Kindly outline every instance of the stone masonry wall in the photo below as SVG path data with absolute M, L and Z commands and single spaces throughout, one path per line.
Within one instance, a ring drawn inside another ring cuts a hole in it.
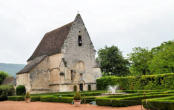
M 95 56 L 95 50 L 93 45 L 91 41 L 88 33 L 82 20 L 80 16 L 77 16 L 67 37 L 62 48 L 63 57 L 64 57 L 67 63 L 68 68 L 72 69 L 77 71 L 74 65 L 76 65 L 79 61 L 84 62 L 85 68 L 85 70 L 83 74 L 83 79 L 85 82 L 86 83 L 95 83 L 96 81 L 97 76 L 101 76 L 101 72 L 99 70 L 96 74 L 95 72 L 97 71 L 93 71 L 93 67 L 96 65 Z M 79 46 L 78 43 L 78 38 L 79 34 L 82 38 L 82 46 Z M 77 74 L 79 74 L 78 72 Z M 100 75 L 97 75 L 98 74 Z
M 27 91 L 30 91 L 31 88 L 30 83 L 30 74 L 26 73 L 22 74 L 20 74 L 16 75 L 16 85 L 25 85 Z

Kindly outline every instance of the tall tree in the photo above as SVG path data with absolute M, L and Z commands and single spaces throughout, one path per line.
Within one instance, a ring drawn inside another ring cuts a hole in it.
M 0 85 L 8 75 L 8 73 L 1 71 L 0 72 Z
M 174 41 L 167 41 L 169 42 L 165 42 L 163 43 L 159 46 L 152 49 L 153 58 L 150 64 L 149 63 L 149 68 L 152 73 L 168 73 L 172 72 L 173 74 L 174 70 Z
M 101 69 L 105 76 L 106 75 L 113 75 L 122 76 L 126 75 L 130 73 L 129 70 L 129 63 L 127 59 L 124 59 L 123 55 L 122 57 L 122 54 L 118 48 L 119 47 L 114 46 L 108 47 L 106 45 L 104 49 L 100 49 L 98 52 L 98 56 L 97 60 L 99 61 Z
M 152 58 L 151 52 L 147 49 L 146 48 L 136 47 L 137 48 L 133 48 L 133 52 L 128 55 L 129 56 L 130 64 L 131 62 L 130 71 L 133 76 L 134 75 L 143 75 L 150 74 L 150 71 L 148 66 Z

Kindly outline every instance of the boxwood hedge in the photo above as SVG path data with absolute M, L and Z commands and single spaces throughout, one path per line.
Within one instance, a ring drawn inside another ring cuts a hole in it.
M 86 97 L 82 97 L 81 102 L 82 103 L 89 103 L 93 101 L 95 101 L 96 97 L 92 96 L 84 96 Z
M 8 96 L 8 100 L 13 101 L 24 101 L 25 97 L 23 96 Z
M 106 91 L 102 91 L 100 92 L 84 92 L 80 93 L 82 97 L 83 96 L 96 96 L 100 95 Z M 54 96 L 61 97 L 74 97 L 74 94 L 76 93 L 66 93 L 60 94 L 62 93 L 56 93 L 58 94 L 54 94 Z
M 40 96 L 32 96 L 30 97 L 32 102 L 39 101 L 40 101 Z
M 168 97 L 159 98 L 147 99 L 142 101 L 144 108 L 152 110 L 173 110 L 174 106 L 174 96 L 170 96 Z
M 45 102 L 59 102 L 68 103 L 72 103 L 73 99 L 73 97 L 63 97 L 49 96 L 41 96 L 40 99 L 40 101 Z
M 143 94 L 145 95 L 139 94 L 131 94 L 133 95 L 129 94 L 131 95 L 124 95 L 118 96 L 120 95 L 115 96 L 111 96 L 99 97 L 96 98 L 96 104 L 102 106 L 106 106 L 121 107 L 133 105 L 137 105 L 142 104 L 142 99 L 147 99 L 151 98 L 164 97 L 174 95 L 172 94 Z
M 25 96 L 8 96 L 8 100 L 13 101 L 24 101 L 25 100 Z M 32 96 L 30 97 L 32 102 L 36 101 L 40 101 L 40 96 Z
M 160 74 L 150 75 L 134 76 L 120 77 L 112 76 L 108 76 L 102 77 L 98 79 L 97 80 L 97 89 L 100 90 L 106 90 L 109 84 L 110 85 L 119 85 L 120 89 L 125 90 L 158 90 L 165 89 L 167 90 L 172 89 L 170 90 L 174 89 L 174 73 L 168 73 L 166 74 Z

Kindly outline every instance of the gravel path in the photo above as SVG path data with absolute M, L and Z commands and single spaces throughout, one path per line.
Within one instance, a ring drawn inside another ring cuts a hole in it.
M 118 107 L 120 108 L 114 107 L 110 107 L 96 106 L 87 104 L 83 104 L 79 106 L 81 107 L 75 107 L 74 105 L 62 103 L 54 103 L 38 102 L 34 102 L 26 103 L 22 101 L 2 101 L 4 102 L 0 102 L 0 110 L 141 110 L 141 106 L 140 105 L 136 106 L 124 107 Z

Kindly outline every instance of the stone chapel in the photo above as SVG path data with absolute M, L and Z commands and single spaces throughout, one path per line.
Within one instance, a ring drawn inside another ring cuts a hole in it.
M 76 85 L 77 90 L 83 91 L 92 90 L 96 90 L 96 79 L 101 77 L 101 72 L 99 66 L 96 62 L 95 57 L 96 51 L 85 26 L 80 14 L 77 14 L 75 20 L 61 27 L 51 31 L 45 34 L 43 38 L 31 56 L 27 61 L 27 65 L 21 70 L 16 74 L 16 86 L 20 85 L 24 85 L 27 91 L 29 91 L 32 93 L 40 93 L 57 92 L 74 91 Z

